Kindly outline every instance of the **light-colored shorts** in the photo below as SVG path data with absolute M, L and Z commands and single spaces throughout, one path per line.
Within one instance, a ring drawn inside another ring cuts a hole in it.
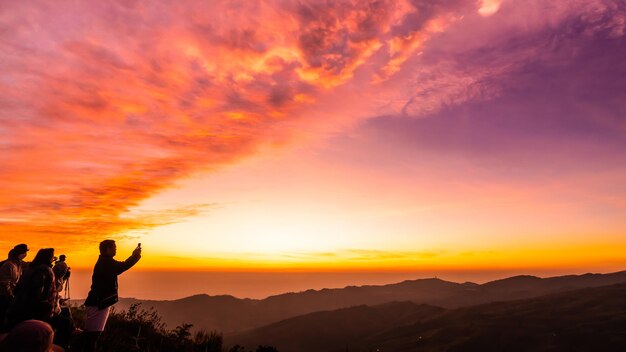
M 107 321 L 110 311 L 111 307 L 100 309 L 94 306 L 85 306 L 86 310 L 85 325 L 84 327 L 86 331 L 101 332 L 103 331 Z

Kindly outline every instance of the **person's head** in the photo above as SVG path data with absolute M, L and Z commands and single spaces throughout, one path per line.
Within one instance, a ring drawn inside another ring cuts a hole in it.
M 58 261 L 61 261 L 62 262 L 66 260 L 66 255 L 63 254 L 59 256 Z
M 19 256 L 18 252 L 14 249 L 11 249 L 8 254 L 8 257 L 9 259 L 18 260 L 20 259 Z
M 53 346 L 54 332 L 50 325 L 42 321 L 36 320 L 28 320 L 19 324 L 13 328 L 0 345 L 0 350 L 5 351 L 21 352 L 32 351 L 41 352 L 58 351 L 58 349 Z
M 116 244 L 114 240 L 105 240 L 100 243 L 99 248 L 101 256 L 102 255 L 110 256 L 112 257 L 116 255 Z
M 54 248 L 43 248 L 38 251 L 35 257 L 29 266 L 33 267 L 44 264 L 44 265 L 51 266 L 55 258 L 54 253 Z
M 25 244 L 19 244 L 15 246 L 14 245 L 13 251 L 15 251 L 15 255 L 16 255 L 18 259 L 23 260 L 27 255 L 27 253 L 29 250 L 28 246 Z

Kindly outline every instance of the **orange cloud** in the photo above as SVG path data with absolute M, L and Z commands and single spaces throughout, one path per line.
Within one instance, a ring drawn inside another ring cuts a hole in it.
M 3 25 L 11 30 L 2 33 L 4 66 L 0 89 L 4 107 L 0 166 L 6 186 L 0 190 L 0 232 L 4 241 L 13 242 L 28 236 L 41 245 L 55 236 L 65 236 L 69 244 L 156 226 L 195 214 L 198 209 L 176 209 L 145 215 L 130 214 L 144 200 L 198 172 L 215 169 L 255 153 L 261 146 L 286 140 L 292 132 L 283 122 L 296 119 L 315 102 L 319 92 L 346 83 L 363 64 L 370 62 L 386 40 L 393 40 L 394 30 L 415 9 L 406 1 L 351 1 L 319 4 L 284 4 L 269 2 L 231 4 L 198 2 L 145 6 L 139 3 L 55 4 L 40 2 L 25 6 L 16 2 L 6 5 Z

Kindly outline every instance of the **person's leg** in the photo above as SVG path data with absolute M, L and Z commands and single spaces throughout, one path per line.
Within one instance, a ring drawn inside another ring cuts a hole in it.
M 97 342 L 106 324 L 111 307 L 99 310 L 98 307 L 86 306 L 85 329 L 83 336 L 83 352 L 92 352 L 96 350 L 97 346 Z
M 83 344 L 82 351 L 85 352 L 95 352 L 97 347 L 97 342 L 100 336 L 101 332 L 97 331 L 84 331 L 83 334 Z

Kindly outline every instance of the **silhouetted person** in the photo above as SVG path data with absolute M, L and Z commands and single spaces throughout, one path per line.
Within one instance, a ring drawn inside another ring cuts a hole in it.
M 24 253 L 24 256 L 22 257 L 25 257 L 27 252 L 29 251 L 29 249 L 26 244 L 19 244 L 13 247 L 15 248 L 11 249 L 16 251 L 19 253 Z M 0 261 L 0 267 L 5 264 L 8 260 L 8 257 L 7 259 Z M 24 265 L 22 265 L 22 268 L 24 268 Z M 24 264 L 24 262 L 21 263 Z
M 8 318 L 9 326 L 12 327 L 23 321 L 34 319 L 44 321 L 50 324 L 56 332 L 55 337 L 55 343 L 67 347 L 69 343 L 70 336 L 73 329 L 73 322 L 67 317 L 60 316 L 59 296 L 56 287 L 56 280 L 52 268 L 55 257 L 53 248 L 44 248 L 39 251 L 28 267 L 23 273 L 15 289 L 15 299 L 13 305 L 9 308 Z
M 14 290 L 14 302 L 9 311 L 9 325 L 14 326 L 18 323 L 29 319 L 46 320 L 52 317 L 57 305 L 57 292 L 55 286 L 55 280 L 52 268 L 52 264 L 55 258 L 53 248 L 40 249 L 33 260 L 23 272 Z
M 70 275 L 70 269 L 66 262 L 66 257 L 63 253 L 55 263 L 53 267 L 53 272 L 55 276 L 57 290 L 60 294 L 63 290 L 65 283 Z
M 66 262 L 66 257 L 63 253 L 56 262 L 52 269 L 55 276 L 55 283 L 57 294 L 57 298 L 59 309 L 59 313 L 54 315 L 49 321 L 56 330 L 55 339 L 55 344 L 56 344 L 68 349 L 72 332 L 74 329 L 74 324 L 71 312 L 71 307 L 66 303 L 70 299 L 69 294 L 69 284 L 68 282 L 71 272 Z M 63 298 L 63 291 L 66 287 L 65 298 Z
M 14 290 L 21 276 L 23 270 L 24 264 L 23 260 L 26 256 L 29 249 L 25 244 L 19 244 L 9 251 L 8 257 L 0 266 L 0 331 L 4 331 L 5 320 L 8 309 L 14 300 Z
M 95 351 L 98 338 L 104 329 L 108 318 L 111 306 L 118 302 L 118 285 L 117 276 L 129 269 L 138 262 L 141 257 L 141 247 L 138 245 L 129 258 L 122 262 L 115 260 L 116 250 L 116 245 L 114 240 L 104 240 L 99 244 L 100 255 L 94 267 L 91 289 L 84 304 L 86 309 L 84 341 L 83 351 Z

